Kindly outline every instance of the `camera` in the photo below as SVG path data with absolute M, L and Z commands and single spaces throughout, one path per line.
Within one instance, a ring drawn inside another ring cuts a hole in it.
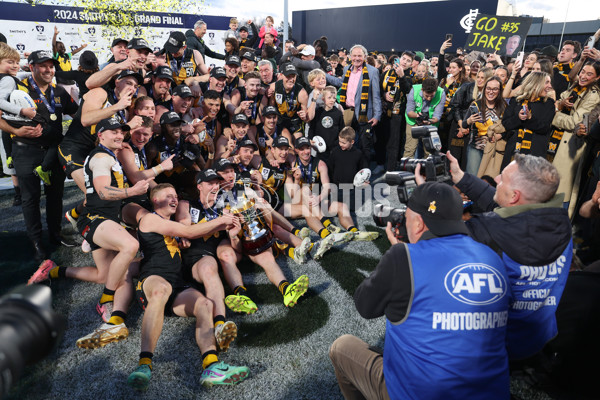
M 414 173 L 417 165 L 421 165 L 421 173 L 425 175 L 425 181 L 451 182 L 451 177 L 449 170 L 449 163 L 445 154 L 441 153 L 442 144 L 437 131 L 437 127 L 433 126 L 414 126 L 411 131 L 413 137 L 422 141 L 424 149 L 431 154 L 425 159 L 420 159 L 402 158 L 397 165 L 397 170 Z
M 47 356 L 62 338 L 66 327 L 66 319 L 52 310 L 51 305 L 51 291 L 49 287 L 38 285 L 27 286 L 21 285 L 4 296 L 0 300 L 0 397 L 6 394 L 13 383 L 17 381 L 26 365 L 33 364 Z

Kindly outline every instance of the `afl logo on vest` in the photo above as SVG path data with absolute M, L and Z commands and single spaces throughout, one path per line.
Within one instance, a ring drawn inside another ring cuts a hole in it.
M 499 271 L 492 267 L 485 264 L 464 264 L 454 268 L 448 272 L 445 278 L 445 286 L 448 293 L 457 300 L 466 304 L 483 306 L 495 303 L 506 295 L 508 286 L 504 277 Z

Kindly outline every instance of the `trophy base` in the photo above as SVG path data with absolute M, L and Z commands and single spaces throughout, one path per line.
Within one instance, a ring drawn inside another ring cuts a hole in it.
M 263 235 L 256 237 L 250 238 L 245 235 L 242 239 L 242 246 L 245 254 L 252 255 L 256 255 L 261 253 L 265 251 L 270 248 L 274 244 L 275 238 L 271 230 L 267 228 Z

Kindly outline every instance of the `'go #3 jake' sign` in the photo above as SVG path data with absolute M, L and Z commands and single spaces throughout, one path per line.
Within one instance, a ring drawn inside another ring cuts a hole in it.
M 495 53 L 515 57 L 522 48 L 533 18 L 521 17 L 499 16 L 479 14 L 475 22 L 467 40 L 466 48 L 472 50 L 476 50 L 488 53 Z

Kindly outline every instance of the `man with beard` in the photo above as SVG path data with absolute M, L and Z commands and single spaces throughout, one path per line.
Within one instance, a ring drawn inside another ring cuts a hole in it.
M 173 71 L 167 66 L 159 66 L 152 75 L 151 82 L 139 88 L 138 96 L 146 95 L 152 98 L 156 106 L 162 106 L 168 109 L 172 106 L 170 105 L 171 97 L 171 87 L 174 81 L 173 76 Z
M 245 75 L 245 86 L 234 90 L 231 96 L 230 101 L 226 101 L 226 107 L 228 112 L 232 115 L 243 113 L 247 116 L 251 125 L 255 125 L 260 122 L 260 112 L 264 106 L 266 106 L 268 102 L 268 98 L 260 93 L 261 83 L 259 72 L 253 71 Z
M 146 152 L 148 161 L 152 167 L 156 166 L 170 157 L 174 155 L 173 162 L 174 168 L 170 171 L 166 171 L 154 180 L 158 183 L 171 183 L 180 190 L 185 192 L 194 190 L 194 179 L 195 173 L 201 169 L 205 164 L 198 146 L 190 143 L 186 141 L 182 134 L 181 127 L 183 121 L 176 112 L 169 112 L 162 114 L 160 119 L 161 135 L 154 138 L 146 147 Z

